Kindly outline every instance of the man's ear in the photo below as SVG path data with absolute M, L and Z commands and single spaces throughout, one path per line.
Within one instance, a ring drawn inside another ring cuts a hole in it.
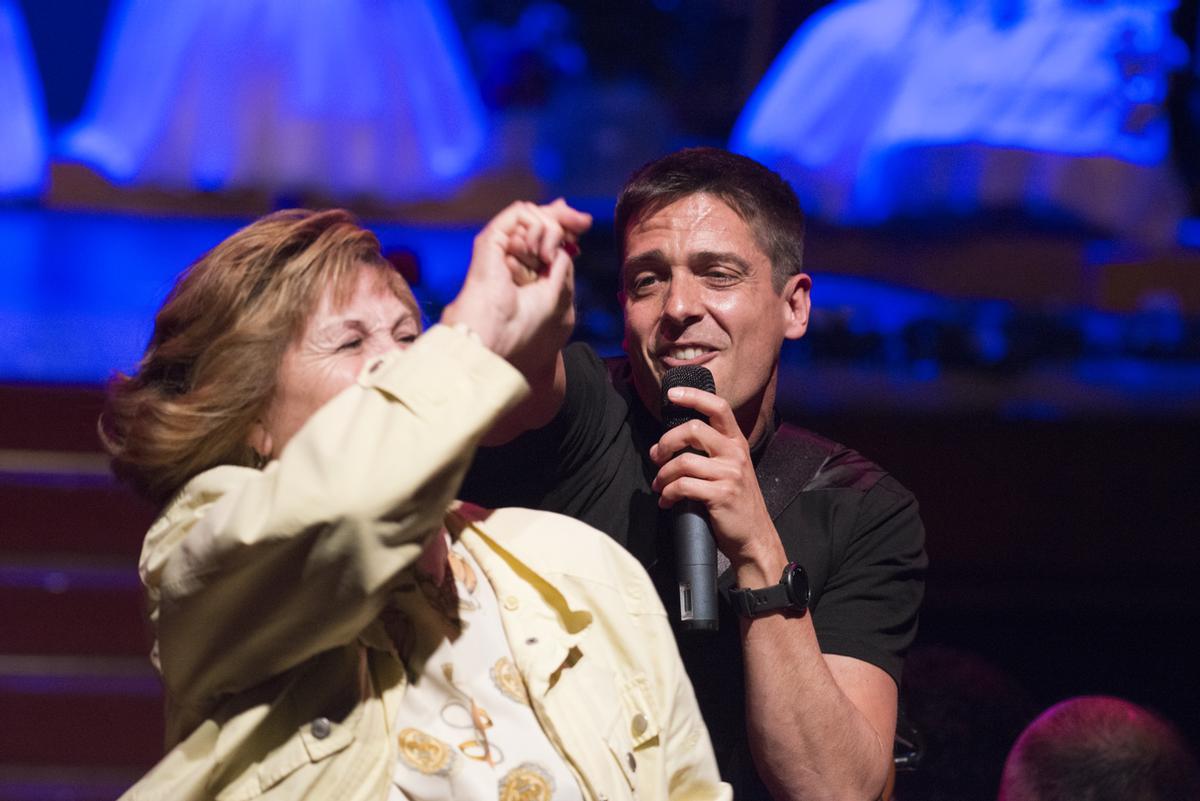
M 247 436 L 247 444 L 258 454 L 259 460 L 262 464 L 266 464 L 271 458 L 273 451 L 273 439 L 264 422 L 260 419 L 253 423 Z
M 812 284 L 811 278 L 806 273 L 797 273 L 788 278 L 782 291 L 781 296 L 785 303 L 785 322 L 784 335 L 786 339 L 799 339 L 806 333 L 811 309 L 811 303 L 810 292 Z

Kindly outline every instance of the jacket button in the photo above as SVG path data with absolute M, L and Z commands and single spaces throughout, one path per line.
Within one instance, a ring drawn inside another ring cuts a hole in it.
M 314 737 L 318 739 L 324 739 L 331 733 L 332 725 L 328 718 L 324 717 L 319 717 L 312 721 L 311 728 L 311 732 Z
M 635 737 L 639 737 L 648 729 L 648 721 L 642 713 L 637 713 L 632 720 L 632 732 Z
M 632 772 L 636 772 L 637 766 L 635 755 L 631 752 L 627 752 L 627 763 L 629 768 Z
M 516 596 L 509 595 L 503 600 L 503 605 L 508 611 L 516 610 L 519 606 L 519 601 Z

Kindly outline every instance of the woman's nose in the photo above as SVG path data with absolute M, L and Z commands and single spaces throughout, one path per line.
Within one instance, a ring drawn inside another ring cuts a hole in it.
M 368 356 L 373 357 L 377 357 L 386 355 L 394 351 L 402 350 L 404 346 L 389 334 L 372 336 L 367 345 Z

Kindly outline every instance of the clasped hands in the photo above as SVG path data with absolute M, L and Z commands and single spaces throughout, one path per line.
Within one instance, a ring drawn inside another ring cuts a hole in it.
M 578 238 L 591 227 L 591 216 L 568 206 L 561 198 L 549 204 L 539 205 L 519 200 L 503 210 L 475 237 L 470 267 L 459 295 L 444 310 L 441 321 L 446 324 L 463 323 L 478 335 L 483 343 L 530 378 L 554 366 L 557 355 L 569 337 L 575 322 L 573 258 L 578 254 Z

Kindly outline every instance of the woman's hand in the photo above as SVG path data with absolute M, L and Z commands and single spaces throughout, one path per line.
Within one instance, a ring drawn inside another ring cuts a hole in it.
M 446 324 L 465 323 L 490 349 L 506 359 L 531 379 L 553 368 L 559 351 L 565 344 L 574 326 L 573 256 L 578 253 L 577 240 L 591 225 L 590 215 L 574 210 L 561 199 L 543 206 L 517 201 L 498 214 L 475 239 L 471 264 L 459 296 L 444 310 L 441 321 Z

